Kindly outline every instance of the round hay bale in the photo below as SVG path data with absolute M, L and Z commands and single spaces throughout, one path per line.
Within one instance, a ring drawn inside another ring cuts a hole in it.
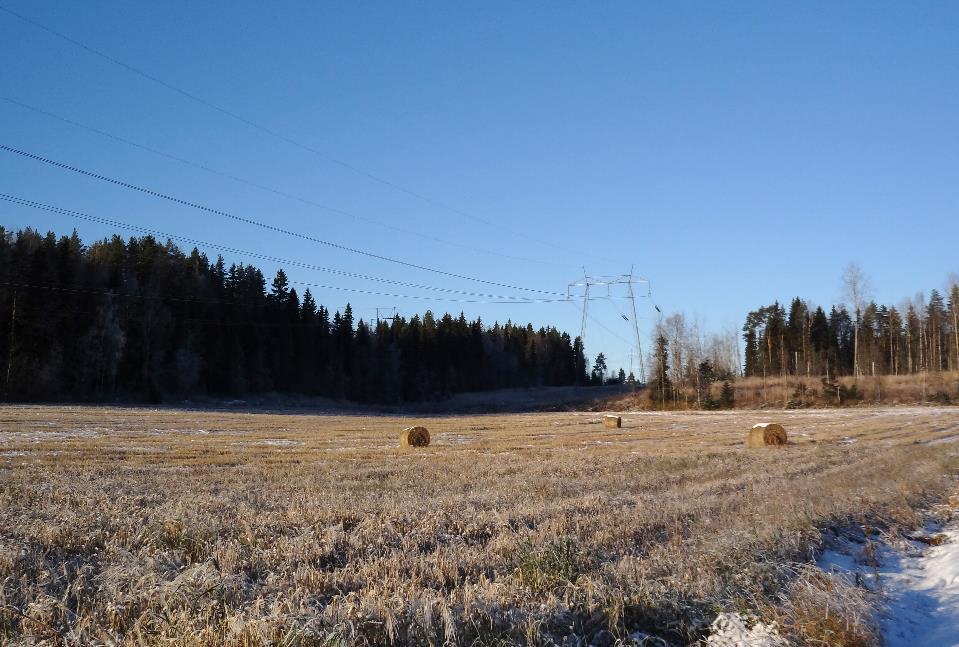
M 780 425 L 776 423 L 761 423 L 753 426 L 746 440 L 746 445 L 751 448 L 768 446 L 772 445 L 775 446 L 787 444 L 787 435 L 785 429 Z
M 401 446 L 408 447 L 424 447 L 429 445 L 430 441 L 430 435 L 427 429 L 422 426 L 413 426 L 403 430 L 400 439 Z
M 610 428 L 621 428 L 622 424 L 622 420 L 620 416 L 612 415 L 603 415 L 603 423 L 605 427 Z

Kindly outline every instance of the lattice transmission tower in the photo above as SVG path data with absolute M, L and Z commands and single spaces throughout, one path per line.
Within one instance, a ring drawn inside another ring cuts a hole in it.
M 626 274 L 614 276 L 589 276 L 584 269 L 583 279 L 568 284 L 567 297 L 571 299 L 582 297 L 581 339 L 585 347 L 587 321 L 589 317 L 589 304 L 591 300 L 603 299 L 612 301 L 616 299 L 629 300 L 631 308 L 631 317 L 616 308 L 622 319 L 631 323 L 636 355 L 638 360 L 638 377 L 640 383 L 646 384 L 645 365 L 641 341 L 636 303 L 637 298 L 651 298 L 651 285 L 648 279 L 634 275 L 633 270 Z M 637 294 L 636 285 L 646 285 L 645 294 Z M 597 296 L 597 291 L 605 291 L 601 296 Z

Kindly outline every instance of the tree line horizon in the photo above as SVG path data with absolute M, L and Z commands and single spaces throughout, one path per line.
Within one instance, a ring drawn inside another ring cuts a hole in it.
M 681 312 L 662 318 L 655 329 L 651 368 L 650 397 L 657 405 L 696 403 L 704 407 L 714 404 L 709 384 L 741 377 L 773 377 L 822 378 L 824 389 L 839 392 L 838 377 L 911 375 L 959 371 L 959 276 L 948 279 L 945 294 L 933 288 L 927 298 L 921 293 L 897 306 L 881 304 L 869 297 L 869 280 L 859 265 L 849 264 L 841 276 L 845 303 L 834 304 L 827 310 L 797 296 L 791 300 L 788 311 L 778 300 L 747 313 L 742 329 L 704 335 L 695 322 L 690 324 Z
M 833 305 L 828 312 L 821 306 L 813 307 L 797 296 L 791 301 L 788 312 L 778 301 L 748 313 L 743 328 L 744 376 L 783 375 L 860 376 L 917 374 L 923 372 L 959 371 L 959 278 L 950 279 L 945 297 L 936 287 L 930 290 L 928 300 L 920 293 L 915 298 L 904 300 L 899 306 L 882 304 L 868 298 L 865 275 L 857 265 L 849 265 L 842 276 L 849 304 Z
M 306 289 L 301 298 L 280 268 L 269 286 L 259 267 L 210 259 L 195 247 L 187 255 L 171 241 L 163 243 L 151 236 L 123 238 L 117 235 L 84 245 L 75 231 L 66 237 L 27 228 L 14 233 L 0 226 L 0 357 L 4 400 L 55 400 L 98 401 L 113 399 L 152 401 L 209 394 L 235 396 L 269 392 L 300 393 L 366 402 L 396 403 L 448 397 L 458 392 L 520 387 L 636 383 L 622 368 L 608 376 L 605 354 L 598 353 L 590 369 L 582 340 L 554 327 L 493 323 L 431 312 L 375 322 L 355 318 L 350 304 L 332 313 Z M 778 301 L 747 313 L 742 330 L 704 336 L 679 313 L 660 319 L 653 334 L 653 350 L 647 361 L 652 383 L 664 398 L 667 384 L 674 400 L 683 387 L 692 388 L 701 401 L 710 381 L 730 381 L 740 377 L 803 375 L 807 376 L 894 375 L 959 369 L 959 280 L 952 280 L 945 297 L 937 290 L 894 307 L 867 300 L 868 284 L 860 268 L 851 265 L 842 276 L 849 303 L 825 309 L 796 296 L 787 309 Z
M 431 313 L 371 322 L 355 318 L 350 304 L 332 313 L 306 289 L 301 298 L 280 268 L 269 287 L 261 269 L 241 263 L 226 266 L 221 256 L 212 261 L 196 248 L 186 254 L 170 240 L 164 243 L 151 236 L 123 238 L 117 235 L 84 245 L 75 231 L 67 237 L 26 228 L 15 233 L 0 228 L 0 353 L 3 400 L 150 401 L 208 395 L 242 396 L 269 392 L 298 393 L 364 402 L 395 403 L 444 398 L 458 392 L 517 387 L 602 384 L 607 370 L 602 352 L 590 371 L 582 341 L 552 327 L 493 323 Z

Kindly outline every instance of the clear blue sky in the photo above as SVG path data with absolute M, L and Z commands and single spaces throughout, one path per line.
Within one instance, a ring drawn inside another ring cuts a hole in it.
M 439 243 L 336 214 L 165 159 L 0 100 L 0 142 L 235 213 L 394 257 L 478 277 L 560 291 L 586 269 L 593 275 L 636 271 L 652 279 L 655 299 L 664 312 L 684 311 L 714 328 L 740 326 L 747 309 L 798 294 L 824 305 L 839 299 L 841 268 L 857 260 L 871 277 L 876 298 L 890 302 L 941 285 L 959 263 L 959 4 L 862 2 L 742 3 L 427 3 L 39 2 L 0 0 L 0 4 L 217 105 L 324 152 L 322 157 L 276 140 L 0 11 L 0 95 L 297 196 L 453 243 Z M 471 291 L 520 295 L 336 251 L 207 215 L 0 152 L 0 192 L 259 252 L 354 271 Z M 497 305 L 418 301 L 315 289 L 317 300 L 335 309 L 350 301 L 359 315 L 369 319 L 375 306 L 397 306 L 404 315 L 430 308 L 579 330 L 580 310 L 567 304 Z M 0 202 L 2 225 L 68 232 L 75 226 L 86 241 L 114 233 L 108 228 Z M 287 268 L 293 279 L 429 297 L 427 292 Z M 590 321 L 586 350 L 608 352 L 613 368 L 625 363 L 628 346 Z M 606 301 L 590 308 L 606 326 L 628 339 L 629 326 Z M 429 198 L 427 203 L 329 160 L 344 162 Z M 642 303 L 644 343 L 656 313 Z

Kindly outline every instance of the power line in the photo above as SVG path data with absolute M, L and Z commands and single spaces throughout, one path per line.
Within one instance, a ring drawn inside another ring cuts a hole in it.
M 326 153 L 252 120 L 168 82 L 58 31 L 1 5 L 0 10 L 106 61 L 197 103 L 297 148 L 310 153 L 368 179 L 436 207 L 444 209 L 498 230 L 507 231 L 524 239 L 568 253 L 573 251 L 546 241 L 541 240 L 462 210 L 400 185 Z
M 620 335 L 592 315 L 587 313 L 587 318 L 611 335 L 626 344 L 630 344 L 631 342 Z M 606 297 L 590 297 L 588 301 L 608 300 L 610 301 L 614 298 Z M 581 300 L 577 299 L 574 301 L 571 299 L 566 301 L 569 303 L 575 308 L 577 308 L 576 303 Z
M 518 305 L 569 302 L 569 297 L 550 299 L 534 299 L 478 293 L 398 281 L 320 266 L 230 247 L 134 225 L 28 200 L 0 192 L 0 199 L 17 205 L 30 207 L 111 226 L 123 227 L 197 245 L 207 246 L 229 252 L 321 271 L 326 271 L 354 278 L 396 284 L 406 287 L 447 292 L 478 297 L 488 297 L 484 299 L 439 298 L 421 295 L 396 294 L 303 281 L 290 281 L 290 283 L 319 288 L 406 299 L 473 304 L 491 304 Z M 24 287 L 59 289 L 59 287 L 35 285 L 22 285 Z M 170 297 L 171 300 L 192 301 L 204 302 L 204 300 Z M 617 297 L 596 297 L 589 300 L 609 300 Z M 135 295 L 125 295 L 138 298 L 156 298 L 152 296 Z M 217 301 L 217 303 L 233 303 L 227 302 Z
M 8 282 L 0 282 L 0 285 L 12 287 L 53 290 L 57 291 L 94 294 L 102 294 L 121 297 L 151 300 L 165 300 L 177 302 L 189 302 L 226 305 L 246 305 L 241 303 L 227 301 L 158 295 L 142 295 L 105 290 L 97 290 L 73 286 Z M 553 303 L 565 301 L 565 299 L 540 299 L 525 301 L 505 301 L 475 300 L 448 298 L 437 298 L 428 296 L 396 294 L 341 286 L 329 285 L 300 281 L 290 281 L 290 283 L 326 289 L 350 292 L 363 294 L 407 299 L 469 304 L 512 304 Z
M 451 299 L 411 295 L 395 294 L 361 289 L 327 285 L 303 281 L 290 281 L 290 283 L 319 288 L 328 289 L 341 290 L 370 295 L 392 297 L 397 298 L 449 302 L 454 303 L 477 304 L 506 304 L 510 305 L 517 304 L 540 304 L 565 302 L 569 300 L 565 298 L 544 299 L 538 298 L 518 301 L 512 300 L 499 301 L 493 300 Z
M 351 278 L 392 284 L 412 288 L 444 292 L 469 296 L 499 299 L 508 302 L 512 300 L 523 301 L 525 297 L 517 297 L 480 293 L 402 281 L 332 268 L 232 247 L 123 222 L 34 201 L 0 192 L 0 199 L 8 202 L 96 223 L 153 235 L 194 245 L 206 247 L 229 253 L 311 270 L 321 271 Z
M 391 224 L 297 195 L 202 164 L 111 133 L 9 97 L 0 96 L 0 100 L 62 122 L 143 151 L 185 165 L 267 192 L 341 216 L 357 220 L 392 231 L 402 233 L 449 246 L 517 261 L 550 265 L 558 267 L 566 267 L 568 265 L 540 259 L 535 259 L 508 254 L 452 241 Z
M 554 296 L 565 296 L 565 293 L 554 292 L 487 280 L 447 271 L 389 257 L 346 245 L 325 240 L 309 235 L 233 214 L 223 210 L 213 208 L 157 191 L 54 160 L 0 143 L 0 149 L 40 162 L 108 183 L 159 198 L 184 206 L 260 228 L 347 252 L 442 275 L 481 283 L 498 287 Z
M 261 305 L 211 299 L 202 299 L 161 295 L 147 295 L 119 292 L 112 290 L 97 290 L 75 286 L 11 282 L 0 282 L 0 285 L 11 287 L 49 290 L 65 292 L 91 294 L 103 294 L 109 296 L 140 299 L 206 304 L 211 305 L 236 305 L 246 307 L 265 307 L 266 304 Z M 369 295 L 394 297 L 404 299 L 425 300 L 452 303 L 475 304 L 498 304 L 521 305 L 530 304 L 567 302 L 567 299 L 540 299 L 525 301 L 498 301 L 437 298 L 419 295 L 409 295 L 388 293 L 301 281 L 291 281 L 289 283 L 320 288 L 358 293 Z

